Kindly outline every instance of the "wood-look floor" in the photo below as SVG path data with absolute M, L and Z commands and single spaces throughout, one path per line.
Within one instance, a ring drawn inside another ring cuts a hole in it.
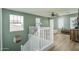
M 78 42 L 74 42 L 70 40 L 70 36 L 65 34 L 58 33 L 54 35 L 54 47 L 48 50 L 51 51 L 79 51 L 79 43 Z

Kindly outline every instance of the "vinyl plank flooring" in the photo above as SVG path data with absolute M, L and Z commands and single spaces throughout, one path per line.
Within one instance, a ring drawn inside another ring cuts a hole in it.
M 56 34 L 54 36 L 54 47 L 48 50 L 51 51 L 79 51 L 79 43 L 77 42 L 71 41 L 70 39 L 70 35 L 60 33 Z

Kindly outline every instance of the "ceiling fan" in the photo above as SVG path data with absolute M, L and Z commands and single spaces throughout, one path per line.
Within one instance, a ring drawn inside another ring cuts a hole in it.
M 58 17 L 59 15 L 59 14 L 55 12 L 51 12 L 50 14 L 51 18 Z
M 52 12 L 51 14 L 52 18 L 54 16 L 59 16 L 58 13 Z

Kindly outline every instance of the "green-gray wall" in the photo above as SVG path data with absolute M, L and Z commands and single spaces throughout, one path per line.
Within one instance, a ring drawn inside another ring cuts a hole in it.
M 73 14 L 61 16 L 62 17 L 64 18 L 64 29 L 70 29 L 70 17 L 73 17 L 78 16 L 76 12 L 75 14 Z M 54 19 L 54 29 L 58 29 L 58 17 L 57 17 L 55 18 Z
M 40 26 L 46 26 L 46 27 L 50 26 L 50 22 L 49 18 L 41 18 L 41 21 L 39 21 L 43 24 Z
M 54 19 L 54 28 L 55 30 L 58 29 L 58 18 L 56 16 Z
M 3 22 L 2 20 L 3 25 L 2 23 L 3 27 L 2 30 L 3 28 L 3 50 L 6 51 L 6 50 L 9 51 L 7 50 L 12 51 L 18 51 L 22 48 L 20 47 L 22 43 L 23 45 L 28 39 L 29 26 L 33 25 L 31 26 L 35 25 L 35 19 L 36 17 L 40 17 L 43 21 L 40 22 L 44 23 L 41 25 L 45 26 L 43 25 L 49 26 L 49 19 L 45 17 L 38 16 L 26 13 L 19 12 L 5 9 L 2 9 L 2 18 Z M 9 14 L 13 14 L 20 15 L 24 16 L 24 31 L 12 32 L 10 32 L 10 30 L 9 25 L 10 27 L 9 18 Z M 16 34 L 17 36 L 18 34 L 22 36 L 23 39 L 22 40 L 20 43 L 15 43 L 14 44 L 13 39 Z
M 0 7 L 0 52 L 2 49 L 2 9 Z

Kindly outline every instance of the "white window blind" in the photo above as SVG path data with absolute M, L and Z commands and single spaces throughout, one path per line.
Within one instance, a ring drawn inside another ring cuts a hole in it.
M 24 17 L 23 16 L 10 14 L 9 16 L 10 18 L 10 32 L 17 31 L 23 31 L 24 29 Z

